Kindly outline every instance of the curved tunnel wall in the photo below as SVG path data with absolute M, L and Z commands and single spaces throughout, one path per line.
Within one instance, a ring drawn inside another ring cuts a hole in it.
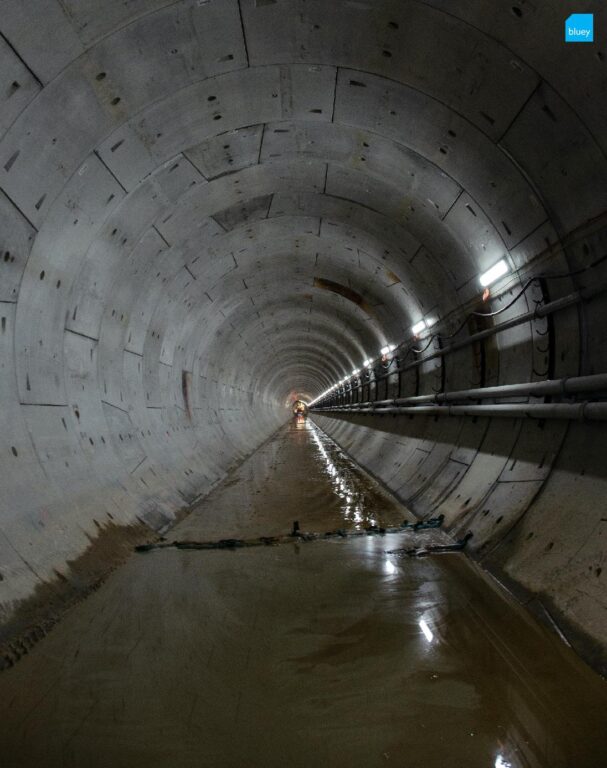
M 81 556 L 108 521 L 161 528 L 287 419 L 289 396 L 314 398 L 385 345 L 410 338 L 412 324 L 425 316 L 448 334 L 479 301 L 478 274 L 506 256 L 513 270 L 487 305 L 492 311 L 506 306 L 530 275 L 576 273 L 535 285 L 500 316 L 500 321 L 577 290 L 599 290 L 605 281 L 607 182 L 606 54 L 602 45 L 563 46 L 561 29 L 570 9 L 560 2 L 400 2 L 261 0 L 143 1 L 5 0 L 0 25 L 0 345 L 0 472 L 0 614 L 6 621 L 41 585 L 72 577 L 68 563 Z M 601 425 L 489 420 L 318 416 L 319 423 L 422 515 L 443 511 L 455 531 L 473 527 L 478 556 L 532 593 L 546 595 L 552 610 L 597 648 L 607 643 L 604 595 L 604 429 Z M 423 364 L 403 377 L 401 395 L 604 372 L 606 307 L 601 294 L 550 317 L 528 322 L 479 344 Z M 607 26 L 604 8 L 591 2 L 597 29 Z

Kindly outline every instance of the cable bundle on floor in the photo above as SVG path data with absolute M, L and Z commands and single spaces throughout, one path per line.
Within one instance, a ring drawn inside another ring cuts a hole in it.
M 271 536 L 264 536 L 248 539 L 227 538 L 210 541 L 160 541 L 136 546 L 135 551 L 141 553 L 164 549 L 193 550 L 234 550 L 254 547 L 271 546 L 301 542 L 317 541 L 337 538 L 341 539 L 368 536 L 394 534 L 410 531 L 416 533 L 421 531 L 441 528 L 444 521 L 444 515 L 422 521 L 410 522 L 405 520 L 400 526 L 386 527 L 371 525 L 361 530 L 338 529 L 322 533 L 302 532 L 298 521 L 294 521 L 291 533 L 287 535 Z M 425 555 L 441 552 L 462 551 L 472 534 L 470 533 L 462 540 L 450 545 L 434 545 L 423 548 L 403 549 L 391 550 L 389 554 Z

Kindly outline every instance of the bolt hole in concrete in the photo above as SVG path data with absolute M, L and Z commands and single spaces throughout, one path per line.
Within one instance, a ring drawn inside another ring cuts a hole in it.
M 3 767 L 172 768 L 277 768 L 405 766 L 481 768 L 597 768 L 604 765 L 607 699 L 603 681 L 581 662 L 571 650 L 511 601 L 461 555 L 406 560 L 387 554 L 387 538 L 363 537 L 318 542 L 313 546 L 286 545 L 243 550 L 203 552 L 169 549 L 131 558 L 16 665 L 0 675 L 0 739 Z M 296 518 L 304 531 L 399 523 L 413 515 L 358 467 L 310 418 L 294 418 L 235 470 L 166 536 L 179 540 L 287 533 Z M 428 541 L 440 531 L 415 533 Z

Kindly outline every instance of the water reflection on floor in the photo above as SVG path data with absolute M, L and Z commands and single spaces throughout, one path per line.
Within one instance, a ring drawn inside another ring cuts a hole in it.
M 297 421 L 297 428 L 308 430 L 313 443 L 317 450 L 317 455 L 324 464 L 325 471 L 331 482 L 334 493 L 342 500 L 342 512 L 344 523 L 352 523 L 352 528 L 359 530 L 368 525 L 377 525 L 378 521 L 374 513 L 380 513 L 369 497 L 369 482 L 363 482 L 360 471 L 329 437 L 312 422 L 308 420 Z
M 436 531 L 367 536 L 227 551 L 162 550 L 135 556 L 97 591 L 77 607 L 16 666 L 0 675 L 0 767 L 11 768 L 328 768 L 603 768 L 607 765 L 607 685 L 558 640 L 514 604 L 461 555 L 407 559 L 386 552 L 400 543 L 426 542 Z M 202 539 L 238 533 L 245 537 L 272 525 L 282 533 L 297 516 L 305 529 L 325 530 L 346 519 L 355 526 L 374 516 L 406 514 L 318 431 L 293 423 L 259 450 L 180 526 L 179 538 Z
M 169 538 L 184 539 L 194 536 L 213 539 L 225 536 L 245 538 L 256 536 L 286 534 L 291 530 L 293 521 L 297 520 L 304 531 L 322 532 L 339 528 L 359 530 L 369 525 L 398 525 L 406 518 L 412 520 L 413 516 L 342 451 L 339 446 L 308 418 L 295 418 L 279 431 L 195 508 L 193 514 L 169 533 Z

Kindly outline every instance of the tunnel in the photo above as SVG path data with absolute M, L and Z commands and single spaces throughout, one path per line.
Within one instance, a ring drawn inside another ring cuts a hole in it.
M 2 0 L 0 26 L 0 763 L 4 767 L 308 767 L 600 768 L 607 765 L 607 300 L 607 9 L 597 0 L 444 0 Z

